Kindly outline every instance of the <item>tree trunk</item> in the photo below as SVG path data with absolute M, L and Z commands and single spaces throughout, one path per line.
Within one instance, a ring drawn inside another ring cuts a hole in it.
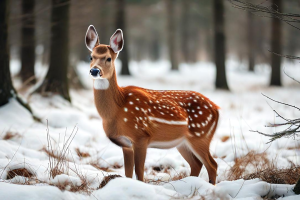
M 299 195 L 300 193 L 300 178 L 299 178 L 293 190 L 295 193 L 295 194 Z
M 213 10 L 214 16 L 214 35 L 215 39 L 214 46 L 214 58 L 216 66 L 216 88 L 218 89 L 222 89 L 229 90 L 226 77 L 225 58 L 225 42 L 224 21 L 224 8 L 223 1 L 225 0 L 214 0 L 214 12 Z
M 189 58 L 190 57 L 189 54 L 190 54 L 189 49 L 189 40 L 191 39 L 189 36 L 189 16 L 188 18 L 189 12 L 190 0 L 181 0 L 182 15 L 181 20 L 181 43 L 182 61 L 186 63 L 190 61 Z
M 174 1 L 170 0 L 165 0 L 166 11 L 167 17 L 167 31 L 166 29 L 167 35 L 167 44 L 169 53 L 169 57 L 171 64 L 171 69 L 173 70 L 177 70 L 179 69 L 178 65 L 178 61 L 176 55 L 176 37 L 175 20 L 175 16 L 174 9 L 175 9 L 174 5 Z
M 281 42 L 282 34 L 281 25 L 281 21 L 278 19 L 274 17 L 273 19 L 272 17 L 272 23 L 271 42 L 271 51 L 277 54 L 281 54 L 282 53 Z M 281 57 L 277 55 L 273 54 L 271 56 L 271 67 L 272 71 L 271 74 L 271 78 L 270 85 L 273 86 L 280 86 L 282 85 L 281 80 Z M 274 0 L 272 1 L 273 5 L 273 8 L 278 9 L 282 9 L 282 1 L 280 0 Z
M 17 93 L 14 88 L 12 83 L 9 65 L 10 56 L 9 55 L 8 34 L 8 29 L 9 7 L 9 0 L 1 0 L 0 3 L 0 48 L 0 101 L 0 106 L 2 106 L 8 103 L 10 98 L 14 98 L 26 109 L 31 113 L 32 113 L 31 108 L 25 103 L 24 103 L 22 99 L 17 96 Z
M 126 14 L 125 12 L 126 8 L 126 4 L 125 0 L 116 0 L 116 6 L 115 4 L 116 14 L 116 28 L 121 28 L 125 37 L 124 39 L 125 43 L 122 50 L 119 55 L 119 57 L 122 63 L 121 74 L 124 75 L 130 75 L 129 67 L 128 48 L 128 42 L 126 45 L 126 36 L 127 38 L 126 29 L 126 25 L 125 20 Z
M 10 0 L 1 0 L 0 3 L 0 48 L 0 100 L 0 106 L 4 105 L 4 104 L 8 103 L 9 99 L 15 96 L 15 91 L 13 87 L 10 73 L 9 64 L 9 56 L 8 35 L 8 9 L 9 11 L 8 2 Z
M 253 14 L 249 12 L 247 13 L 248 23 L 248 28 L 247 34 L 248 42 L 248 70 L 252 72 L 254 72 L 255 60 L 255 51 L 254 47 L 255 41 L 254 42 L 255 38 L 254 23 Z
M 32 84 L 36 83 L 35 72 L 34 74 L 35 56 L 35 26 L 34 11 L 34 7 L 35 1 L 33 0 L 22 0 L 22 29 L 21 34 L 22 32 L 21 45 L 21 67 L 20 76 L 22 80 L 23 84 L 25 82 L 28 84 Z
M 69 61 L 69 38 L 68 34 L 69 30 L 69 0 L 52 0 L 51 17 L 51 34 L 50 55 L 49 68 L 46 76 L 42 84 L 36 91 L 39 92 L 43 95 L 50 93 L 58 94 L 67 100 L 71 101 L 69 94 L 68 79 L 67 77 Z

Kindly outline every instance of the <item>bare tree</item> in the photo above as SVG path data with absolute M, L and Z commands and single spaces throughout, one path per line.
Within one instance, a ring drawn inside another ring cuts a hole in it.
M 116 28 L 121 28 L 126 38 L 126 34 L 127 31 L 126 28 L 125 16 L 126 18 L 126 4 L 125 0 L 116 0 L 115 4 L 116 14 Z M 128 49 L 128 45 L 125 44 L 123 47 L 122 52 L 119 56 L 120 59 L 122 63 L 121 75 L 130 75 L 129 66 Z M 125 38 L 125 41 L 126 43 L 126 39 Z
M 215 37 L 214 46 L 214 58 L 216 66 L 216 83 L 215 81 L 216 88 L 221 89 L 229 90 L 229 88 L 227 82 L 226 74 L 225 59 L 225 52 L 226 54 L 225 47 L 225 42 L 224 19 L 224 0 L 214 0 L 213 6 L 214 8 L 213 14 L 214 12 L 214 39 Z
M 46 76 L 43 82 L 36 91 L 44 95 L 50 93 L 55 93 L 60 95 L 67 100 L 71 101 L 69 93 L 68 79 L 67 75 L 68 71 L 69 59 L 69 9 L 70 0 L 52 0 L 51 17 L 51 30 L 50 59 L 49 68 Z
M 271 42 L 271 50 L 272 52 L 276 52 L 277 54 L 281 54 L 282 50 L 281 44 L 282 38 L 282 32 L 281 23 L 280 19 L 276 18 L 272 18 L 272 23 Z M 272 54 L 271 59 L 271 68 L 272 68 L 270 85 L 276 86 L 280 86 L 282 85 L 281 80 L 281 57 L 274 54 Z M 275 11 L 276 10 L 278 10 L 280 8 L 282 8 L 282 1 L 280 0 L 273 0 L 272 3 L 273 3 L 273 7 L 276 7 Z
M 167 35 L 167 44 L 169 53 L 169 57 L 171 64 L 171 69 L 173 70 L 177 70 L 179 69 L 178 64 L 178 60 L 176 54 L 176 37 L 175 18 L 175 11 L 174 2 L 171 0 L 165 0 L 166 13 L 167 17 L 167 31 L 166 29 Z
M 12 84 L 12 83 L 9 66 L 9 57 L 8 36 L 8 0 L 2 0 L 0 3 L 0 47 L 1 45 L 0 52 L 0 106 L 1 106 L 9 102 L 9 99 L 15 96 L 15 90 Z
M 19 98 L 16 91 L 13 86 L 10 72 L 9 63 L 10 55 L 9 57 L 8 35 L 8 24 L 9 12 L 8 14 L 9 6 L 9 0 L 1 0 L 0 3 L 0 48 L 0 101 L 0 106 L 2 106 L 8 103 L 11 98 L 15 98 L 18 102 L 30 112 L 32 113 L 30 107 Z
M 22 20 L 21 49 L 21 67 L 20 76 L 22 80 L 23 83 L 32 84 L 34 84 L 36 81 L 34 70 L 35 60 L 35 23 L 34 12 L 35 0 L 22 0 Z
M 184 62 L 189 62 L 189 54 L 192 52 L 189 52 L 189 39 L 190 41 L 189 32 L 189 11 L 191 3 L 190 0 L 181 0 L 182 17 L 181 18 L 181 45 L 182 57 Z
M 247 14 L 247 21 L 248 19 L 247 25 L 248 23 L 247 29 L 248 51 L 248 70 L 252 72 L 254 71 L 255 61 L 255 41 L 254 43 L 255 37 L 255 32 L 254 27 L 255 29 L 254 23 L 253 14 L 249 12 Z

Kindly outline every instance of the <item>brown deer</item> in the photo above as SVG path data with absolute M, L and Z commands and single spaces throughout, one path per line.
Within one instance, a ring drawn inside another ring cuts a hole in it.
M 144 175 L 144 166 L 147 148 L 159 148 L 163 149 L 176 147 L 180 153 L 189 164 L 191 168 L 191 176 L 199 176 L 203 163 L 208 171 L 210 183 L 215 184 L 216 178 L 217 164 L 209 152 L 210 143 L 217 127 L 219 115 L 218 111 L 219 107 L 203 95 L 193 91 L 182 91 L 154 90 L 146 89 L 134 86 L 120 87 L 117 82 L 116 73 L 114 62 L 122 49 L 124 42 L 122 30 L 118 29 L 110 38 L 110 45 L 100 44 L 96 29 L 92 25 L 88 27 L 85 40 L 87 48 L 91 51 L 91 55 L 90 74 L 93 79 L 94 97 L 96 107 L 103 121 L 103 128 L 108 138 L 114 143 L 123 149 L 125 172 L 126 177 L 132 177 L 134 165 L 136 175 L 138 180 L 143 181 Z

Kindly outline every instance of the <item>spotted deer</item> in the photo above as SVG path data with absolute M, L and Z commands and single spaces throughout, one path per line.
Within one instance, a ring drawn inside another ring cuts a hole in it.
M 203 163 L 207 170 L 210 183 L 215 184 L 216 178 L 217 164 L 209 152 L 210 143 L 217 127 L 219 115 L 218 111 L 219 107 L 202 94 L 192 91 L 162 90 L 152 90 L 134 86 L 120 87 L 117 82 L 116 72 L 114 63 L 119 53 L 123 49 L 124 42 L 122 30 L 117 29 L 110 39 L 110 45 L 100 44 L 97 32 L 94 26 L 90 25 L 87 31 L 85 41 L 87 47 L 91 52 L 90 74 L 93 79 L 94 100 L 97 110 L 103 121 L 103 128 L 108 138 L 114 143 L 122 148 L 123 152 L 126 177 L 132 177 L 134 165 L 136 175 L 138 180 L 143 181 L 144 175 L 144 166 L 147 148 L 159 148 L 163 149 L 176 147 L 185 160 L 189 163 L 191 170 L 190 176 L 199 176 Z

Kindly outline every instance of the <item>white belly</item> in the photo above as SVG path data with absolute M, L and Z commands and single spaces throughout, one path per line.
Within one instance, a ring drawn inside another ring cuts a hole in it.
M 180 145 L 185 141 L 183 137 L 175 140 L 169 141 L 154 141 L 150 143 L 148 147 L 151 148 L 167 149 L 175 147 Z

